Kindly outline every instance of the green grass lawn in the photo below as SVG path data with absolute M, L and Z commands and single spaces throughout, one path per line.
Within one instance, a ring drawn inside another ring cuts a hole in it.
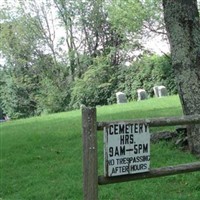
M 68 112 L 20 120 L 6 122 L 0 124 L 0 200 L 79 200 L 83 199 L 82 184 L 82 146 L 81 123 L 81 113 L 78 109 L 77 111 Z M 200 172 L 191 173 L 151 179 L 114 184 L 103 186 L 99 186 L 99 199 L 104 200 L 125 200 L 130 199 L 145 200 L 200 200 Z M 139 102 L 132 102 L 120 105 L 104 106 L 97 108 L 97 117 L 98 121 L 106 121 L 113 120 L 151 117 L 178 116 L 182 115 L 182 113 L 179 100 L 177 96 L 172 96 L 159 99 L 151 99 Z M 196 161 L 199 160 L 189 153 L 176 149 L 172 143 L 161 142 L 151 146 L 151 167 L 159 167 Z M 98 134 L 98 147 L 99 175 L 103 175 L 103 135 L 101 131 Z

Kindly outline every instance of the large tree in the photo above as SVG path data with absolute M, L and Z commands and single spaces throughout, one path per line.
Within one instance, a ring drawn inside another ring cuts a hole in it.
M 200 29 L 199 14 L 197 4 L 197 0 L 163 0 L 164 16 L 166 27 L 168 33 L 168 37 L 170 42 L 172 59 L 172 63 L 174 70 L 180 98 L 184 114 L 187 115 L 200 114 Z M 189 143 L 191 151 L 195 153 L 200 154 L 200 125 L 196 125 L 189 128 L 188 135 Z

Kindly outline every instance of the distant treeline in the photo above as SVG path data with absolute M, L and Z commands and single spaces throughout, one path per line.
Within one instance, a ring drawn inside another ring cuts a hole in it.
M 64 111 L 79 108 L 82 103 L 88 106 L 104 105 L 116 103 L 116 92 L 121 91 L 126 93 L 128 100 L 132 100 L 136 99 L 136 90 L 140 88 L 144 88 L 151 98 L 153 95 L 153 86 L 158 85 L 164 85 L 170 94 L 177 94 L 177 90 L 174 81 L 174 75 L 169 57 L 152 55 L 153 56 L 144 56 L 128 66 L 125 65 L 111 66 L 105 57 L 97 57 L 82 76 L 82 77 L 71 80 L 65 81 L 65 76 L 63 72 L 63 66 L 58 66 L 55 72 L 48 71 L 47 65 L 44 73 L 48 74 L 52 73 L 51 78 L 47 76 L 40 77 L 42 73 L 37 70 L 42 70 L 43 66 L 39 66 L 36 70 L 36 73 L 31 73 L 29 68 L 23 71 L 23 76 L 19 76 L 12 77 L 9 73 L 9 69 L 0 71 L 1 80 L 0 89 L 0 100 L 3 111 L 12 118 L 17 118 L 38 115 L 42 113 L 51 113 Z
M 166 56 L 156 57 L 144 46 L 144 38 L 150 40 L 157 36 L 161 36 L 166 41 L 165 27 L 163 23 L 161 4 L 160 0 L 148 1 L 121 1 L 115 0 L 111 1 L 99 0 L 95 1 L 87 0 L 83 1 L 77 0 L 72 1 L 62 0 L 54 0 L 32 1 L 20 0 L 18 4 L 10 5 L 6 0 L 0 9 L 0 57 L 4 58 L 5 63 L 0 65 L 0 106 L 3 110 L 3 112 L 12 118 L 19 118 L 39 115 L 43 113 L 54 113 L 77 108 L 82 104 L 94 106 L 99 105 L 111 104 L 116 102 L 115 93 L 119 91 L 125 92 L 129 100 L 134 100 L 136 93 L 136 89 L 143 88 L 148 92 L 149 96 L 153 95 L 152 87 L 155 85 L 163 85 L 168 89 L 169 93 L 176 93 L 176 89 L 174 83 L 174 76 L 171 68 L 170 59 Z M 134 52 L 140 53 L 137 57 Z

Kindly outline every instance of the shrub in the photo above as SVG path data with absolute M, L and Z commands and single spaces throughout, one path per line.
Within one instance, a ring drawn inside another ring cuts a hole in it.
M 6 76 L 5 83 L 1 88 L 1 92 L 0 90 L 1 96 L 1 101 L 2 107 L 4 111 L 9 117 L 14 118 L 21 118 L 25 117 L 32 116 L 35 114 L 36 107 L 35 94 L 36 87 L 34 83 L 32 82 L 32 78 L 26 76 L 18 78 Z
M 79 78 L 75 81 L 73 89 L 72 90 L 70 107 L 76 108 L 80 107 L 80 104 L 85 104 L 83 105 L 90 106 L 103 105 L 108 104 L 114 85 L 113 83 L 114 79 L 112 77 L 114 73 L 112 73 L 113 71 L 112 67 L 110 67 L 108 63 L 106 58 L 102 57 L 99 57 L 95 58 L 93 63 L 88 69 L 83 76 L 83 78 Z
M 128 68 L 122 71 L 122 72 L 124 76 L 124 81 L 119 84 L 124 90 L 127 95 L 128 99 L 136 99 L 137 97 L 137 92 L 136 94 L 137 89 L 141 88 L 145 89 L 150 97 L 153 97 L 154 93 L 153 92 L 153 87 L 157 85 L 164 85 L 167 89 L 169 94 L 177 94 L 177 88 L 174 79 L 174 75 L 172 67 L 170 58 L 165 56 L 159 56 L 155 55 L 153 56 L 145 56 L 141 59 L 135 62 Z

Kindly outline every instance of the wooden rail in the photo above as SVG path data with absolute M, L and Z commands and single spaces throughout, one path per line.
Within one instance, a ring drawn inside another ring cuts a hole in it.
M 191 172 L 200 171 L 200 162 L 192 162 L 194 163 L 180 164 L 182 165 L 171 166 L 159 168 L 152 169 L 148 172 L 137 174 L 131 175 L 127 175 L 115 177 L 109 177 L 99 176 L 98 179 L 98 184 L 101 185 L 116 183 L 123 182 L 139 180 L 151 178 L 155 178 L 165 176 L 173 175 L 178 174 Z
M 104 130 L 102 129 L 112 123 L 124 123 L 122 122 L 129 123 L 143 123 L 149 124 L 150 128 L 151 127 L 168 126 L 181 125 L 197 124 L 200 123 L 200 115 L 186 115 L 188 116 L 176 117 L 168 117 L 156 118 L 142 119 L 124 120 L 117 121 L 101 122 L 97 122 L 97 130 Z
M 149 178 L 153 178 L 165 176 L 191 172 L 200 171 L 200 162 L 189 163 L 173 166 L 151 169 L 148 172 L 135 174 L 112 177 L 98 176 L 98 168 L 97 145 L 97 130 L 102 130 L 106 127 L 113 123 L 124 123 L 137 124 L 135 123 L 147 124 L 151 127 L 167 126 L 182 125 L 196 124 L 200 124 L 200 115 L 184 116 L 183 117 L 157 118 L 126 120 L 115 121 L 103 122 L 96 122 L 96 108 L 92 108 L 82 107 L 82 122 L 83 144 L 83 200 L 98 200 L 98 184 L 101 185 L 129 181 L 140 180 Z

